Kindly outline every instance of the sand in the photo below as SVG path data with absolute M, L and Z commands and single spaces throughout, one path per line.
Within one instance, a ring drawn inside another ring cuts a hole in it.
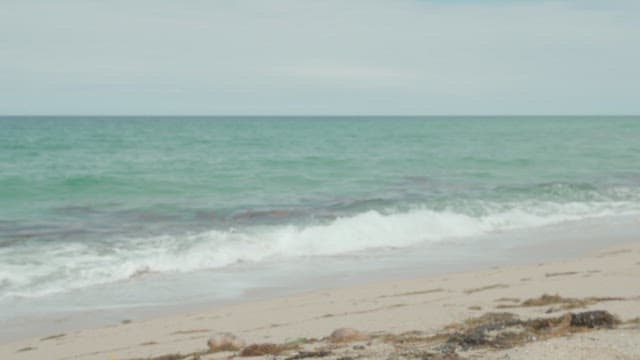
M 201 359 L 219 359 L 239 357 L 238 350 L 206 354 L 208 338 L 230 332 L 248 343 L 288 344 L 281 354 L 253 358 L 284 359 L 309 351 L 305 356 L 315 355 L 323 359 L 380 359 L 439 358 L 492 359 L 579 359 L 640 359 L 640 274 L 640 243 L 632 243 L 588 253 L 577 259 L 539 264 L 503 267 L 398 281 L 386 281 L 217 307 L 210 310 L 156 318 L 104 327 L 11 342 L 0 345 L 0 359 L 124 359 L 147 358 L 176 353 L 187 354 L 199 352 Z M 606 310 L 622 321 L 612 329 L 570 329 L 551 336 L 529 337 L 510 348 L 497 348 L 489 345 L 467 348 L 451 347 L 455 353 L 444 354 L 448 336 L 463 329 L 466 320 L 489 313 L 508 312 L 522 319 L 561 317 L 569 312 L 576 313 L 591 310 Z M 362 333 L 363 338 L 337 344 L 327 338 L 334 330 L 343 327 L 355 328 Z M 525 300 L 539 298 L 544 294 L 557 295 L 570 300 L 537 306 L 521 306 Z

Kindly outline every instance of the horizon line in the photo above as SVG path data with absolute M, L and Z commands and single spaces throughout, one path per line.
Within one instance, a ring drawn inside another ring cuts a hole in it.
M 314 117 L 598 117 L 602 116 L 623 117 L 629 117 L 640 116 L 640 113 L 636 114 L 0 114 L 0 118 L 13 117 L 157 117 L 155 118 L 170 117 L 234 117 L 238 118 L 245 117 L 261 117 L 265 118 L 272 117 L 305 117 L 309 118 Z

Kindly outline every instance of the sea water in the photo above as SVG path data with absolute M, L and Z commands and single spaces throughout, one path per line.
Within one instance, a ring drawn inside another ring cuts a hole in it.
M 555 236 L 572 236 L 579 243 L 584 227 L 595 226 L 607 235 L 624 226 L 630 238 L 640 233 L 640 117 L 392 117 L 4 117 L 0 118 L 0 320 L 36 314 L 178 304 L 239 298 L 262 287 L 310 288 L 321 279 L 363 278 L 369 274 L 414 271 L 455 264 L 500 262 L 508 254 L 497 250 L 546 239 L 521 235 L 556 226 Z

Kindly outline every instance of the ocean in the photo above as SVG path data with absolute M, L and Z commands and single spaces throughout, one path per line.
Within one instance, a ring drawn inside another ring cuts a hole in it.
M 610 234 L 623 227 L 629 237 L 640 235 L 640 117 L 593 116 L 589 117 L 393 117 L 0 117 L 0 320 L 9 321 L 33 315 L 174 305 L 243 298 L 262 289 L 306 289 L 374 276 L 445 269 L 458 265 L 503 263 L 515 255 L 510 249 L 550 241 L 549 234 L 576 242 L 589 233 Z

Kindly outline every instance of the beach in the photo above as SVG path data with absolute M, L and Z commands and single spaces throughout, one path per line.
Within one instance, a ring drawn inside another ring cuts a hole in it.
M 329 1 L 48 1 L 3 1 L 0 17 L 0 51 L 0 359 L 202 360 L 248 358 L 271 360 L 430 359 L 640 359 L 640 101 L 640 46 L 640 2 L 482 0 Z
M 208 310 L 120 323 L 93 329 L 87 329 L 6 343 L 0 346 L 0 358 L 8 359 L 148 359 L 173 354 L 183 354 L 180 358 L 191 359 L 196 352 L 201 359 L 223 359 L 239 357 L 240 351 L 208 352 L 207 340 L 229 332 L 244 341 L 244 345 L 268 343 L 286 345 L 281 353 L 256 358 L 283 359 L 302 354 L 318 356 L 328 359 L 346 358 L 385 359 L 426 358 L 427 354 L 459 358 L 516 359 L 554 358 L 637 359 L 640 355 L 640 289 L 637 284 L 640 273 L 640 243 L 634 242 L 586 253 L 578 258 L 536 264 L 503 266 L 422 278 L 376 282 L 215 307 Z M 471 319 L 493 313 L 511 313 L 522 319 L 552 318 L 592 310 L 605 310 L 621 321 L 612 326 L 570 329 L 557 334 L 529 338 L 505 348 L 489 344 L 465 347 L 454 346 L 454 352 L 448 355 L 439 353 L 449 336 Z M 359 336 L 343 341 L 332 341 L 330 336 L 334 330 L 347 327 L 357 330 Z M 533 305 L 523 305 L 536 300 L 547 299 Z
M 640 67 L 640 1 L 409 0 L 405 1 L 157 1 L 3 1 L 0 11 L 0 41 L 0 360 L 212 360 L 231 359 L 300 360 L 640 359 Z
M 196 353 L 205 358 L 232 356 L 250 344 L 273 343 L 272 353 L 283 359 L 311 349 L 324 357 L 386 358 L 390 356 L 425 357 L 419 353 L 469 357 L 472 352 L 508 348 L 518 351 L 567 338 L 558 333 L 581 335 L 583 326 L 558 328 L 561 324 L 580 324 L 586 310 L 604 310 L 620 319 L 606 324 L 613 332 L 597 330 L 588 334 L 629 333 L 636 298 L 637 250 L 640 198 L 638 117 L 613 116 L 359 117 L 17 117 L 0 117 L 0 199 L 0 358 L 45 358 L 130 359 Z M 229 332 L 245 342 L 235 352 L 207 353 L 207 339 Z M 325 338 L 341 327 L 355 328 L 359 342 L 340 347 Z M 488 340 L 466 320 L 481 327 L 500 340 Z M 477 321 L 469 319 L 498 311 L 509 313 Z M 614 252 L 615 256 L 593 257 L 598 252 Z M 541 326 L 537 316 L 553 317 Z M 527 306 L 539 300 L 549 306 Z

